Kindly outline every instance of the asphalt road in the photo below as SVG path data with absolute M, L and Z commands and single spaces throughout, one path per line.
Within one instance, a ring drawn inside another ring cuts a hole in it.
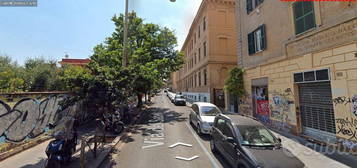
M 148 112 L 140 119 L 140 123 L 134 128 L 132 128 L 132 134 L 121 145 L 117 146 L 114 154 L 103 163 L 101 167 L 140 168 L 157 168 L 178 167 L 183 168 L 206 167 L 218 168 L 225 167 L 229 167 L 224 159 L 222 159 L 219 155 L 215 155 L 210 151 L 209 140 L 209 136 L 198 136 L 193 128 L 188 121 L 189 107 L 183 106 L 174 106 L 165 95 L 160 95 L 153 99 L 154 104 L 151 105 Z M 180 145 L 170 148 L 171 145 L 178 143 L 179 142 L 193 146 L 186 146 Z M 183 160 L 188 158 L 193 160 Z

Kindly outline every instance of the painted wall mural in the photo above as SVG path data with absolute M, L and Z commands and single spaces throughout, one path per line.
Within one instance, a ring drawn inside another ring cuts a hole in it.
M 22 99 L 15 104 L 13 108 L 12 108 L 7 104 L 3 101 L 0 100 L 0 144 L 6 140 L 8 142 L 20 142 L 26 139 L 30 138 L 34 138 L 40 135 L 46 131 L 49 123 L 54 123 L 62 118 L 72 112 L 73 106 L 65 109 L 62 109 L 58 103 L 66 97 L 63 95 L 58 95 L 54 96 L 51 96 L 41 101 L 34 99 L 30 98 L 26 98 Z

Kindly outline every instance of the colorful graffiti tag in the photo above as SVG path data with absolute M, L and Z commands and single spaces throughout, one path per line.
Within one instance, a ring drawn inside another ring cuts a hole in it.
M 5 140 L 11 142 L 19 142 L 24 140 L 28 138 L 34 138 L 40 135 L 45 132 L 49 123 L 54 123 L 64 116 L 68 115 L 72 107 L 62 109 L 58 102 L 64 99 L 64 96 L 51 96 L 41 101 L 30 98 L 25 98 L 16 103 L 13 108 L 4 102 L 0 100 L 0 139 Z

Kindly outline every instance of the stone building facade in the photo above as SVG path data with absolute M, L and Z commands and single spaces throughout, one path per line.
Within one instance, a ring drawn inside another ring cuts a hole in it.
M 181 50 L 184 54 L 185 58 L 185 65 L 178 71 L 171 75 L 176 78 L 172 80 L 177 83 L 177 86 L 173 88 L 174 91 L 179 92 L 186 96 L 186 98 L 192 101 L 201 101 L 214 103 L 218 106 L 224 108 L 225 106 L 225 97 L 223 89 L 225 80 L 228 76 L 229 70 L 237 65 L 237 51 L 235 46 L 237 45 L 236 35 L 235 12 L 235 0 L 203 0 L 195 17 L 187 36 L 184 44 Z
M 297 134 L 321 141 L 332 143 L 342 141 L 351 144 L 357 142 L 357 8 L 357 2 L 287 2 L 271 0 L 236 0 L 237 11 L 236 16 L 238 45 L 237 46 L 239 66 L 244 68 L 246 72 L 244 77 L 245 89 L 248 95 L 239 102 L 239 112 L 252 115 L 271 127 Z

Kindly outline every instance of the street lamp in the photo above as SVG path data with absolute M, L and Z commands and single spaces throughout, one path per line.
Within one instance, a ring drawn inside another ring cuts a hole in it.
M 126 67 L 127 67 L 128 63 L 128 54 L 127 50 L 128 42 L 128 36 L 127 38 L 128 32 L 128 2 L 129 4 L 128 0 L 125 0 L 125 11 L 124 28 L 124 39 L 123 54 L 123 58 L 124 56 L 122 63 L 123 66 Z M 170 2 L 176 2 L 176 0 L 170 0 Z

